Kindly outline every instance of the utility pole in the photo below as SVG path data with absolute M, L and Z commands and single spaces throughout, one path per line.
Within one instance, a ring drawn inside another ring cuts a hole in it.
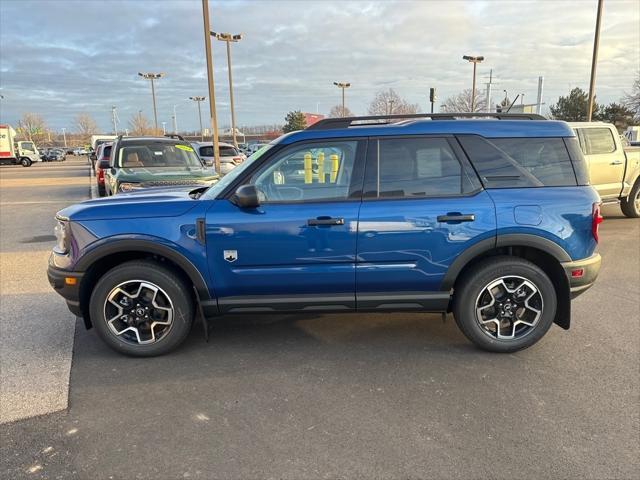
M 202 124 L 201 105 L 200 107 L 201 102 L 205 100 L 207 98 L 203 96 L 196 96 L 194 97 L 189 97 L 189 99 L 194 101 L 197 102 L 198 108 L 199 119 L 200 129 L 201 141 L 204 141 L 203 127 Z
M 172 115 L 173 128 L 174 134 L 178 134 L 177 121 L 176 105 L 174 103 L 173 108 L 173 117 Z
M 164 121 L 160 123 L 162 123 L 163 132 L 163 135 L 166 135 L 166 122 Z
M 543 88 L 544 78 L 543 76 L 539 76 L 538 81 L 538 91 L 537 98 L 536 113 L 539 114 L 541 113 L 542 102 Z
M 393 113 L 393 105 L 395 102 L 395 100 L 394 99 L 390 99 L 388 100 L 389 110 L 388 115 L 392 115 Z
M 63 127 L 62 130 L 64 142 L 64 147 L 67 148 L 66 132 L 66 128 Z
M 491 103 L 492 83 L 492 69 L 490 69 L 490 75 L 489 82 L 485 85 L 487 85 L 486 94 L 486 111 L 488 114 L 491 110 Z
M 473 56 L 463 55 L 463 59 L 469 61 L 467 62 L 473 63 L 473 78 L 472 82 L 471 101 L 471 113 L 473 113 L 475 109 L 475 94 L 476 88 L 475 90 L 476 80 L 476 69 L 477 63 L 481 63 L 485 58 L 482 56 Z
M 161 78 L 165 75 L 162 72 L 158 73 L 144 73 L 138 72 L 138 75 L 146 79 L 150 80 L 151 85 L 153 105 L 154 119 L 154 130 L 157 135 L 158 127 L 157 114 L 155 94 L 154 80 Z
M 234 102 L 233 89 L 232 72 L 231 63 L 230 42 L 239 42 L 242 38 L 242 34 L 237 34 L 209 32 L 217 39 L 226 42 L 227 57 L 228 65 L 228 74 L 230 98 L 231 119 L 231 123 L 233 143 L 236 148 L 238 147 L 236 136 L 236 128 Z
M 433 88 L 430 88 L 429 98 L 431 105 L 431 113 L 434 113 L 434 104 L 436 100 L 436 89 L 432 87 Z
M 345 89 L 350 87 L 351 85 L 350 83 L 346 82 L 333 82 L 333 84 L 342 90 L 342 105 L 341 116 L 345 118 L 345 111 L 346 113 L 345 106 Z
M 210 122 L 212 131 L 212 135 L 214 155 L 214 164 L 216 172 L 220 175 L 220 165 L 219 144 L 214 87 L 214 76 L 212 51 L 210 37 L 210 24 L 208 4 L 208 0 L 202 0 L 205 50 L 207 64 L 208 84 L 209 101 L 210 109 Z
M 592 121 L 593 108 L 595 93 L 595 83 L 597 62 L 599 45 L 600 29 L 603 4 L 603 0 L 598 0 L 596 23 L 593 50 L 589 92 L 588 101 L 587 122 Z
M 112 118 L 113 130 L 115 135 L 118 135 L 117 125 L 117 121 L 116 106 L 112 106 L 111 108 L 112 112 Z

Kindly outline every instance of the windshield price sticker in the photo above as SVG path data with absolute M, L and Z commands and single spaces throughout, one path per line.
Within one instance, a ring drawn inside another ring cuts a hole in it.
M 181 150 L 193 152 L 193 149 L 191 147 L 183 145 L 175 145 L 175 147 Z

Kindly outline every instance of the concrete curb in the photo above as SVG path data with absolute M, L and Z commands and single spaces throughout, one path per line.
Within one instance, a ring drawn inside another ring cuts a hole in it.
M 89 171 L 90 183 L 90 198 L 92 199 L 97 198 L 99 197 L 98 192 L 97 182 L 94 170 L 93 170 L 90 165 Z

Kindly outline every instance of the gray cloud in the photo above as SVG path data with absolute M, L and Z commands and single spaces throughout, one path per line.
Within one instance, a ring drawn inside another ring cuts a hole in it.
M 362 114 L 377 90 L 390 87 L 426 110 L 428 87 L 436 86 L 440 100 L 470 86 L 471 67 L 460 59 L 463 54 L 483 54 L 487 59 L 479 68 L 479 84 L 483 85 L 493 68 L 496 96 L 506 88 L 511 97 L 523 92 L 527 101 L 535 98 L 538 75 L 545 75 L 545 98 L 549 104 L 571 87 L 588 85 L 595 13 L 595 1 L 363 1 L 347 2 L 318 1 L 211 1 L 212 30 L 242 32 L 246 39 L 232 46 L 237 115 L 240 124 L 280 123 L 289 109 L 326 112 L 339 101 L 339 91 L 331 83 L 336 80 L 350 81 L 354 86 L 346 92 L 350 109 Z M 197 107 L 186 99 L 192 95 L 206 95 L 207 89 L 200 1 L 29 1 L 3 0 L 0 4 L 0 77 L 2 121 L 14 123 L 24 111 L 40 112 L 51 127 L 72 129 L 75 114 L 85 111 L 93 115 L 101 128 L 108 130 L 111 105 L 117 106 L 123 124 L 140 109 L 150 117 L 152 110 L 149 85 L 137 76 L 137 71 L 163 71 L 167 75 L 157 83 L 159 121 L 169 122 L 176 103 L 180 128 L 197 129 Z M 605 3 L 597 86 L 598 102 L 617 101 L 631 85 L 640 65 L 640 4 L 634 0 Z M 217 101 L 221 125 L 229 122 L 227 74 L 224 43 L 214 42 L 214 53 Z

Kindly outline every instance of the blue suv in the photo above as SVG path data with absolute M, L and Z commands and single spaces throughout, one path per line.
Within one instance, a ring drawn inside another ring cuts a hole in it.
M 119 352 L 140 356 L 158 355 L 174 349 L 186 338 L 196 317 L 204 321 L 225 314 L 413 311 L 452 312 L 460 329 L 476 345 L 492 352 L 512 352 L 535 344 L 553 324 L 569 329 L 571 299 L 591 286 L 597 277 L 601 258 L 596 252 L 600 219 L 599 196 L 589 184 L 585 162 L 575 135 L 567 124 L 533 115 L 484 114 L 434 114 L 328 119 L 274 140 L 214 185 L 190 190 L 152 189 L 84 202 L 61 210 L 57 216 L 57 244 L 50 257 L 48 275 L 53 288 L 65 298 L 72 313 L 82 317 L 87 328 L 94 326 L 104 341 Z

